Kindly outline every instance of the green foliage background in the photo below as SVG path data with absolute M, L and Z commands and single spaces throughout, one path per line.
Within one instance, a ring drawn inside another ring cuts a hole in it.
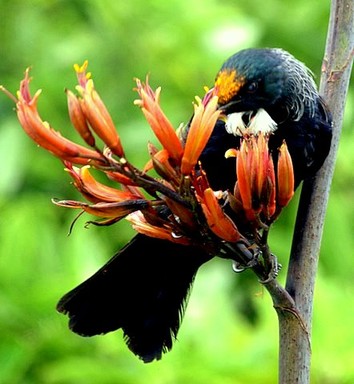
M 251 274 L 235 275 L 228 261 L 214 260 L 202 268 L 197 277 L 179 337 L 172 351 L 159 362 L 145 365 L 128 351 L 119 332 L 89 339 L 81 338 L 68 331 L 66 318 L 54 310 L 60 296 L 94 272 L 132 236 L 132 229 L 124 222 L 109 228 L 84 228 L 84 219 L 79 220 L 71 236 L 66 236 L 75 213 L 53 206 L 50 201 L 51 197 L 77 198 L 61 163 L 31 142 L 22 131 L 16 119 L 11 100 L 0 96 L 0 383 L 49 384 L 141 383 L 162 384 L 275 383 L 277 379 L 277 319 L 269 297 Z M 42 116 L 64 134 L 75 138 L 68 121 L 64 88 L 73 88 L 76 83 L 72 65 L 88 58 L 97 88 L 112 114 L 129 157 L 136 165 L 143 165 L 147 159 L 146 142 L 154 139 L 138 108 L 134 106 L 133 77 L 144 78 L 149 72 L 152 86 L 163 86 L 162 105 L 176 127 L 190 118 L 194 96 L 203 94 L 203 85 L 213 85 L 214 76 L 224 60 L 239 49 L 254 46 L 279 46 L 291 52 L 310 67 L 319 78 L 326 36 L 330 1 L 233 0 L 146 0 L 119 1 L 99 0 L 12 0 L 0 0 L 0 83 L 15 93 L 26 67 L 32 66 L 32 89 L 44 89 L 39 106 Z M 354 383 L 354 330 L 353 326 L 354 266 L 354 243 L 353 106 L 354 92 L 351 86 L 345 114 L 345 121 L 323 238 L 315 300 L 313 327 L 313 383 L 330 384 Z M 279 279 L 284 281 L 296 208 L 296 198 L 272 230 L 271 247 L 284 266 Z

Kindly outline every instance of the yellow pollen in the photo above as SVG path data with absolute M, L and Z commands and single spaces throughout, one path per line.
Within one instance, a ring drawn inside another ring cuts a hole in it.
M 90 79 L 91 78 L 91 74 L 90 72 L 86 73 L 86 72 L 88 65 L 88 60 L 85 60 L 83 64 L 83 65 L 74 64 L 74 69 L 77 74 L 85 74 L 86 79 Z
M 229 102 L 237 93 L 244 83 L 244 77 L 237 77 L 236 70 L 225 69 L 220 71 L 217 77 L 215 82 L 216 94 L 218 95 L 220 104 L 223 105 Z

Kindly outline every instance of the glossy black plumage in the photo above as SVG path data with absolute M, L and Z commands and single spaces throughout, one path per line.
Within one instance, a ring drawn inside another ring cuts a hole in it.
M 128 347 L 146 362 L 161 358 L 161 354 L 171 349 L 173 340 L 176 336 L 182 319 L 183 305 L 187 297 L 197 270 L 205 262 L 211 258 L 198 248 L 188 247 L 138 234 L 104 266 L 90 278 L 63 297 L 57 307 L 60 312 L 68 313 L 70 317 L 69 329 L 81 335 L 86 336 L 102 334 L 122 328 Z
M 314 175 L 321 166 L 326 158 L 330 148 L 332 133 L 331 115 L 318 93 L 312 76 L 308 69 L 291 55 L 280 49 L 249 49 L 240 51 L 225 61 L 217 76 L 216 83 L 221 72 L 236 70 L 236 80 L 242 84 L 236 94 L 230 96 L 220 107 L 226 115 L 238 112 L 256 111 L 263 108 L 277 124 L 277 128 L 270 136 L 269 146 L 276 160 L 277 150 L 285 139 L 292 158 L 294 169 L 296 188 L 302 180 Z M 235 172 L 229 170 L 233 165 L 228 165 L 229 172 L 220 180 L 220 172 L 212 172 L 216 168 L 211 159 L 216 158 L 222 161 L 215 147 L 216 142 L 224 149 L 228 142 L 232 145 L 239 143 L 239 137 L 232 135 L 226 135 L 222 128 L 224 122 L 219 122 L 215 133 L 205 150 L 201 160 L 210 167 L 212 173 L 209 177 L 214 188 L 219 188 L 219 184 L 226 185 L 230 188 L 230 180 Z
M 89 336 L 105 333 L 122 328 L 128 347 L 145 362 L 160 359 L 162 353 L 170 350 L 179 328 L 183 313 L 194 278 L 200 266 L 212 257 L 199 249 L 175 244 L 141 235 L 137 235 L 103 267 L 97 273 L 64 296 L 58 304 L 58 310 L 69 315 L 71 329 L 80 335 Z M 237 86 L 237 90 L 234 94 L 226 92 L 220 103 L 220 107 L 225 115 L 242 112 L 256 112 L 261 108 L 265 110 L 277 124 L 277 128 L 271 136 L 269 144 L 275 158 L 277 154 L 277 149 L 285 138 L 292 157 L 297 185 L 305 178 L 313 175 L 321 166 L 328 153 L 331 140 L 331 117 L 316 90 L 312 79 L 306 68 L 286 52 L 276 49 L 252 49 L 242 51 L 233 56 L 225 62 L 217 76 L 216 83 L 222 71 L 235 70 Z M 227 149 L 239 146 L 240 136 L 227 133 L 224 121 L 219 120 L 216 125 L 213 133 L 200 159 L 213 189 L 232 189 L 236 178 L 235 159 L 225 159 L 224 154 Z

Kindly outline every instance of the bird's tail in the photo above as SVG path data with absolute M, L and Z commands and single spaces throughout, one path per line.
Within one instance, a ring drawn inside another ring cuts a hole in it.
M 145 362 L 161 358 L 162 353 L 171 350 L 173 341 L 177 335 L 194 278 L 199 267 L 211 258 L 206 252 L 196 247 L 186 246 L 138 234 L 95 274 L 62 297 L 57 306 L 58 311 L 69 315 L 69 326 L 72 331 L 83 336 L 90 336 L 102 334 L 122 328 L 125 340 L 130 350 Z

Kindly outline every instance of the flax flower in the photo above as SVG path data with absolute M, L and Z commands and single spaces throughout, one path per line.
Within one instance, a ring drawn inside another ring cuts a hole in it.
M 147 77 L 145 84 L 138 79 L 136 79 L 137 88 L 136 89 L 140 97 L 140 99 L 135 100 L 134 104 L 140 107 L 145 117 L 159 141 L 172 159 L 177 163 L 179 163 L 181 159 L 183 151 L 182 145 L 171 123 L 163 112 L 159 104 L 161 88 L 159 88 L 154 92 L 150 86 Z
M 42 120 L 38 112 L 37 105 L 41 90 L 38 90 L 32 98 L 29 88 L 30 80 L 28 68 L 25 73 L 25 78 L 21 81 L 20 88 L 17 94 L 17 99 L 16 108 L 19 121 L 25 131 L 37 144 L 50 152 L 59 158 L 79 164 L 87 164 L 91 162 L 97 163 L 104 162 L 103 156 L 95 151 L 82 146 L 71 141 L 61 136 L 61 134 L 50 127 L 49 123 Z
M 162 147 L 158 148 L 151 143 L 147 144 L 150 159 L 142 171 L 128 161 L 112 118 L 95 88 L 86 63 L 74 66 L 78 82 L 76 87 L 77 95 L 66 89 L 68 109 L 71 123 L 88 147 L 77 144 L 61 135 L 40 118 L 37 108 L 40 91 L 31 96 L 29 88 L 29 69 L 25 74 L 17 94 L 16 103 L 18 118 L 25 132 L 39 145 L 61 159 L 76 188 L 87 201 L 53 200 L 56 205 L 79 210 L 98 217 L 100 221 L 88 221 L 98 225 L 110 225 L 126 217 L 136 232 L 185 245 L 196 245 L 207 248 L 207 252 L 215 252 L 222 249 L 225 243 L 247 243 L 247 239 L 239 229 L 239 222 L 244 226 L 244 222 L 256 232 L 262 230 L 274 220 L 293 195 L 294 181 L 291 159 L 285 143 L 280 147 L 275 167 L 268 146 L 269 137 L 261 131 L 257 134 L 244 133 L 240 148 L 231 148 L 225 155 L 236 157 L 236 183 L 233 191 L 214 191 L 210 188 L 207 176 L 199 159 L 212 134 L 217 120 L 223 118 L 217 105 L 221 98 L 229 97 L 228 90 L 219 84 L 207 91 L 203 99 L 196 97 L 193 117 L 188 125 L 181 125 L 176 131 L 160 106 L 161 88 L 151 89 L 147 77 L 145 83 L 136 78 L 136 88 L 139 98 L 134 102 L 141 110 Z M 107 182 L 96 179 L 97 172 L 103 173 Z M 232 81 L 234 73 L 225 73 L 226 79 Z M 149 175 L 153 168 L 159 177 Z M 212 251 L 208 248 L 208 244 L 213 244 Z
M 196 98 L 197 103 L 194 106 L 194 115 L 190 125 L 182 160 L 181 171 L 183 175 L 189 175 L 196 165 L 201 154 L 211 135 L 213 129 L 221 111 L 217 111 L 218 96 L 213 96 L 205 106 L 200 98 Z

